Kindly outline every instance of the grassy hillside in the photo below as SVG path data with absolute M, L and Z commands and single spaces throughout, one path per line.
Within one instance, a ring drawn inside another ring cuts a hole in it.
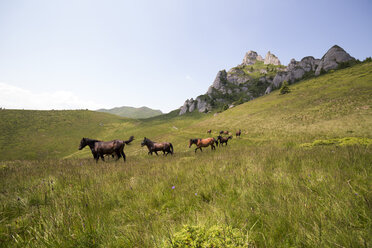
M 72 153 L 77 149 L 79 142 L 82 137 L 95 137 L 99 139 L 104 138 L 110 132 L 111 126 L 118 125 L 126 126 L 135 125 L 135 121 L 118 117 L 114 115 L 83 110 L 71 111 L 41 111 L 19 110 L 0 110 L 0 160 L 29 159 L 60 158 Z M 125 132 L 116 137 L 126 139 L 128 135 Z
M 122 107 L 118 107 L 110 109 L 100 109 L 96 111 L 101 112 L 103 112 L 117 115 L 123 117 L 131 118 L 136 119 L 141 119 L 148 118 L 164 114 L 159 110 L 155 110 L 147 107 L 143 107 L 137 108 L 124 106 Z
M 277 91 L 216 115 L 195 113 L 178 116 L 172 114 L 136 121 L 121 119 L 108 115 L 104 130 L 96 135 L 92 133 L 82 135 L 106 139 L 134 135 L 136 140 L 124 149 L 128 158 L 127 163 L 113 161 L 94 163 L 88 148 L 77 152 L 80 135 L 75 134 L 74 151 L 57 155 L 68 159 L 32 161 L 4 161 L 0 163 L 0 203 L 0 246 L 7 247 L 184 247 L 192 241 L 204 247 L 290 247 L 370 247 L 372 243 L 372 166 L 372 110 L 372 63 L 366 63 L 291 85 L 292 93 L 280 96 Z M 188 138 L 207 137 L 206 130 L 211 129 L 214 137 L 221 130 L 235 131 L 242 128 L 242 137 L 229 141 L 228 146 L 212 151 L 208 148 L 195 154 L 193 149 L 188 149 Z M 175 156 L 148 156 L 146 149 L 139 146 L 143 136 L 159 141 L 171 141 L 175 147 Z M 24 134 L 30 138 L 38 134 L 25 129 Z M 13 154 L 19 154 L 23 148 L 16 146 Z M 70 129 L 64 136 L 71 136 Z M 85 112 L 94 116 L 99 113 Z M 8 117 L 7 122 L 14 121 Z

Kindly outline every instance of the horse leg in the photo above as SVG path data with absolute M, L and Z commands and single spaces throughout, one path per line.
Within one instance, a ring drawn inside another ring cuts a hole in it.
M 126 160 L 126 156 L 124 152 L 125 151 L 120 151 L 120 152 L 123 157 L 124 163 Z
M 202 148 L 201 147 L 199 148 L 202 153 Z
M 120 159 L 121 155 L 121 151 L 116 151 L 115 154 L 116 152 L 117 157 L 116 161 Z
M 158 155 L 157 151 L 154 151 L 157 156 L 158 156 Z
M 103 162 L 104 160 L 105 162 L 103 154 L 100 155 L 100 156 Z

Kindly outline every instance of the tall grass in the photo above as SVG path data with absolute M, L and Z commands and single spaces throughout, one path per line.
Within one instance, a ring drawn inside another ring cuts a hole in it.
M 162 157 L 140 156 L 133 158 L 126 164 L 119 162 L 95 163 L 89 159 L 3 162 L 1 172 L 1 242 L 4 247 L 156 247 L 168 239 L 185 224 L 203 226 L 226 225 L 243 230 L 257 247 L 285 247 L 292 246 L 315 247 L 363 247 L 371 244 L 372 217 L 371 168 L 368 164 L 372 161 L 371 148 L 360 146 L 338 147 L 315 147 L 311 149 L 265 145 L 240 146 L 237 140 L 233 145 L 218 149 L 215 153 L 209 150 L 202 153 L 179 153 L 172 157 Z
M 357 137 L 361 140 L 372 138 L 371 94 L 372 90 L 372 62 L 338 71 L 291 86 L 292 92 L 281 96 L 276 92 L 226 111 L 217 116 L 196 114 L 184 116 L 164 116 L 138 121 L 134 121 L 111 117 L 101 119 L 89 111 L 83 122 L 72 120 L 79 128 L 75 130 L 54 123 L 56 129 L 48 129 L 49 139 L 16 124 L 14 131 L 28 135 L 32 141 L 41 140 L 40 148 L 31 142 L 30 151 L 52 149 L 56 146 L 66 150 L 59 156 L 40 156 L 40 160 L 14 160 L 21 158 L 23 147 L 2 135 L 1 157 L 14 159 L 0 162 L 0 247 L 160 247 L 173 242 L 185 225 L 199 227 L 204 230 L 216 227 L 228 227 L 241 232 L 252 247 L 370 247 L 372 243 L 372 179 L 371 175 L 372 147 L 366 143 L 356 143 L 344 146 L 335 144 L 301 147 L 302 143 L 311 143 L 316 140 L 341 140 L 345 137 Z M 133 144 L 125 147 L 127 162 L 111 160 L 95 164 L 89 150 L 77 151 L 81 132 L 83 136 L 97 134 L 91 138 L 109 139 L 134 135 L 136 139 Z M 212 129 L 214 137 L 220 129 L 234 131 L 240 128 L 243 132 L 241 138 L 235 138 L 226 146 L 213 151 L 208 148 L 196 153 L 187 146 L 188 138 L 207 137 L 206 130 Z M 145 148 L 141 148 L 139 144 L 143 136 L 160 141 L 169 141 L 173 143 L 176 152 L 174 156 L 148 156 Z M 44 141 L 57 140 L 72 135 L 67 141 L 59 146 Z M 47 117 L 44 124 L 32 124 L 41 128 L 49 126 Z M 7 123 L 15 120 L 10 117 L 0 123 Z M 8 124 L 2 124 L 5 131 Z M 85 133 L 84 123 L 88 125 Z M 103 121 L 103 125 L 96 128 Z

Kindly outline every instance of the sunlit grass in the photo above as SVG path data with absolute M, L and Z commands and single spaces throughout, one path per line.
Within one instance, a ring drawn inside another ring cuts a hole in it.
M 75 118 L 76 130 L 53 122 L 48 129 L 48 118 L 43 116 L 43 122 L 33 125 L 47 130 L 48 139 L 26 128 L 14 128 L 14 135 L 9 132 L 1 136 L 2 160 L 9 159 L 0 163 L 0 247 L 157 247 L 177 241 L 184 233 L 185 225 L 207 233 L 211 230 L 237 230 L 247 247 L 371 247 L 372 217 L 372 146 L 353 141 L 370 140 L 372 136 L 371 102 L 372 88 L 372 67 L 370 63 L 338 71 L 291 86 L 292 92 L 282 96 L 275 92 L 221 113 L 216 116 L 196 114 L 178 117 L 162 116 L 148 120 L 134 121 L 86 111 L 87 115 L 82 124 Z M 137 139 L 130 145 L 125 147 L 127 162 L 111 160 L 95 163 L 89 149 L 76 151 L 81 137 L 86 136 L 103 139 L 126 138 L 133 134 Z M 228 130 L 233 133 L 242 128 L 242 137 L 232 139 L 227 146 L 213 151 L 209 148 L 195 154 L 193 149 L 188 148 L 189 138 L 208 137 L 207 130 L 211 128 L 214 138 L 220 130 Z M 148 156 L 146 148 L 139 145 L 144 136 L 155 140 L 172 142 L 175 148 L 174 156 Z M 36 158 L 22 154 L 23 148 L 18 141 L 18 133 L 26 135 L 31 140 L 29 152 L 39 148 L 37 154 L 57 146 L 62 155 L 50 156 L 40 155 L 40 160 L 22 160 Z M 7 120 L 1 120 L 1 128 L 7 132 L 7 124 L 16 121 L 5 110 Z M 317 142 L 316 140 L 349 141 L 346 146 Z M 77 114 L 67 111 L 58 113 L 63 116 Z M 319 145 L 301 147 L 301 143 L 314 143 Z M 67 143 L 56 144 L 66 136 Z M 12 143 L 10 137 L 16 137 L 17 142 Z M 5 147 L 7 139 L 9 147 Z

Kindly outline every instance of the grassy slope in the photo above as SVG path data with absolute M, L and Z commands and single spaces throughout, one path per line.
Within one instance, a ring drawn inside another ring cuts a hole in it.
M 38 246 L 89 247 L 153 247 L 166 241 L 185 224 L 203 226 L 226 225 L 243 230 L 251 244 L 260 247 L 371 247 L 372 215 L 372 189 L 371 147 L 360 146 L 340 147 L 332 146 L 308 148 L 301 148 L 299 144 L 317 139 L 338 138 L 351 136 L 372 138 L 372 62 L 338 71 L 291 86 L 292 93 L 280 96 L 275 92 L 224 112 L 217 116 L 194 114 L 178 117 L 161 116 L 133 123 L 119 119 L 107 124 L 101 137 L 108 139 L 113 137 L 134 135 L 138 138 L 131 146 L 125 147 L 129 161 L 124 165 L 120 162 L 93 163 L 88 149 L 75 152 L 67 156 L 78 159 L 2 162 L 0 171 L 1 209 L 0 245 L 12 247 Z M 209 148 L 197 154 L 187 147 L 187 139 L 194 137 L 207 137 L 206 130 L 213 129 L 214 136 L 221 129 L 235 130 L 240 128 L 244 131 L 241 139 L 233 139 L 228 146 L 211 153 Z M 173 157 L 152 157 L 138 144 L 143 135 L 160 141 L 167 140 L 174 142 L 176 153 Z
M 25 159 L 33 159 L 54 158 L 63 157 L 72 153 L 77 149 L 79 142 L 82 137 L 87 137 L 104 138 L 110 130 L 110 126 L 121 125 L 134 125 L 135 121 L 133 121 L 108 114 L 82 110 L 74 111 L 40 111 L 18 110 L 2 110 L 0 113 L 0 160 Z M 118 138 L 125 139 L 127 135 L 123 133 Z
M 100 109 L 96 111 L 101 112 L 103 112 L 118 115 L 122 117 L 132 118 L 135 119 L 139 119 L 148 118 L 164 114 L 159 110 L 157 110 L 151 109 L 147 107 L 142 107 L 138 108 L 123 106 L 124 107 L 120 107 L 109 109 Z

